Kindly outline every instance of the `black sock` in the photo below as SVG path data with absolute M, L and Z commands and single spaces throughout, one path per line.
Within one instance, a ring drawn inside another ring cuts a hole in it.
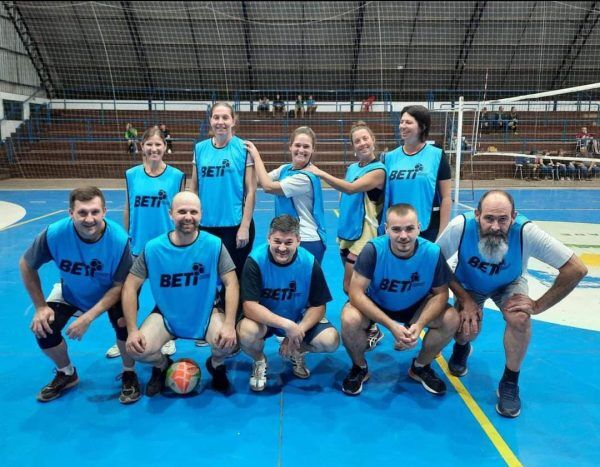
M 518 380 L 520 372 L 521 371 L 513 371 L 505 367 L 505 370 L 502 379 L 502 381 L 511 382 L 515 384 L 518 384 Z

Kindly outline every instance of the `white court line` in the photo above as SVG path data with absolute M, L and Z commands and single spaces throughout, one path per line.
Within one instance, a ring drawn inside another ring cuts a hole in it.
M 456 203 L 460 206 L 473 210 L 476 208 L 473 207 L 465 204 L 458 202 L 460 203 Z
M 33 308 L 33 304 L 30 304 L 25 310 L 23 316 L 27 316 L 28 315 L 30 310 Z
M 21 226 L 41 219 L 52 216 L 56 214 L 64 212 L 64 210 L 59 210 L 55 211 L 39 217 L 25 221 L 14 224 L 11 225 L 4 228 L 0 229 L 0 232 L 13 228 Z

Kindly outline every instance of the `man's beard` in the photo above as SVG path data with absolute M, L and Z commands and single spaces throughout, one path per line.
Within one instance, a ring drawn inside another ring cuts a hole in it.
M 480 229 L 480 239 L 478 245 L 478 249 L 483 258 L 488 262 L 494 264 L 500 264 L 504 258 L 508 250 L 508 245 L 507 236 L 501 232 L 497 234 L 483 234 Z

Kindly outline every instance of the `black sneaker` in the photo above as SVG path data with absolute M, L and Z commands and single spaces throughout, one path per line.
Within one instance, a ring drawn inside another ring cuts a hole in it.
M 138 379 L 135 371 L 123 371 L 119 376 L 122 381 L 121 392 L 119 398 L 119 402 L 123 404 L 128 404 L 133 403 L 137 401 L 141 398 L 141 393 Z
M 162 370 L 156 367 L 152 367 L 152 374 L 150 379 L 146 385 L 146 396 L 152 397 L 162 392 L 165 386 L 165 379 L 167 370 L 173 362 L 169 357 L 165 357 L 167 358 L 167 364 L 164 370 Z
M 359 366 L 354 364 L 346 377 L 343 382 L 342 386 L 342 390 L 345 394 L 352 395 L 359 395 L 362 391 L 363 384 L 369 379 L 370 375 L 368 371 L 368 367 L 362 368 Z
M 41 389 L 37 396 L 37 400 L 43 402 L 47 402 L 60 397 L 63 391 L 77 385 L 79 381 L 77 373 L 75 369 L 72 375 L 67 375 L 62 372 L 57 370 L 55 376 L 51 382 Z
M 430 364 L 420 368 L 415 367 L 415 358 L 408 372 L 409 376 L 414 380 L 421 383 L 426 390 L 437 395 L 443 395 L 446 391 L 446 385 L 435 373 Z
M 470 343 L 464 345 L 460 345 L 455 343 L 453 347 L 453 352 L 448 362 L 449 371 L 453 375 L 457 377 L 461 377 L 467 374 L 468 370 L 467 363 L 468 358 L 472 352 L 472 347 Z
M 496 409 L 499 414 L 505 417 L 511 418 L 515 418 L 519 416 L 521 411 L 521 402 L 519 396 L 519 388 L 516 383 L 505 381 L 500 381 L 498 392 L 498 402 L 496 406 Z
M 230 387 L 230 383 L 227 377 L 225 364 L 220 365 L 215 368 L 212 364 L 211 357 L 209 356 L 206 362 L 206 367 L 208 371 L 212 377 L 212 388 L 220 392 L 225 392 L 229 391 Z
M 364 351 L 372 351 L 383 338 L 384 334 L 376 324 L 373 324 L 367 331 L 367 347 Z

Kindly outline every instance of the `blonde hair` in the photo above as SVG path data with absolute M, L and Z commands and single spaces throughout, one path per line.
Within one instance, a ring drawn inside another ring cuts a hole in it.
M 367 124 L 363 121 L 358 121 L 354 123 L 353 123 L 352 127 L 351 127 L 349 135 L 350 135 L 350 140 L 353 144 L 353 135 L 356 131 L 363 130 L 367 130 L 371 137 L 373 141 L 373 149 L 375 154 L 377 151 L 377 141 L 375 136 L 373 132 Z

